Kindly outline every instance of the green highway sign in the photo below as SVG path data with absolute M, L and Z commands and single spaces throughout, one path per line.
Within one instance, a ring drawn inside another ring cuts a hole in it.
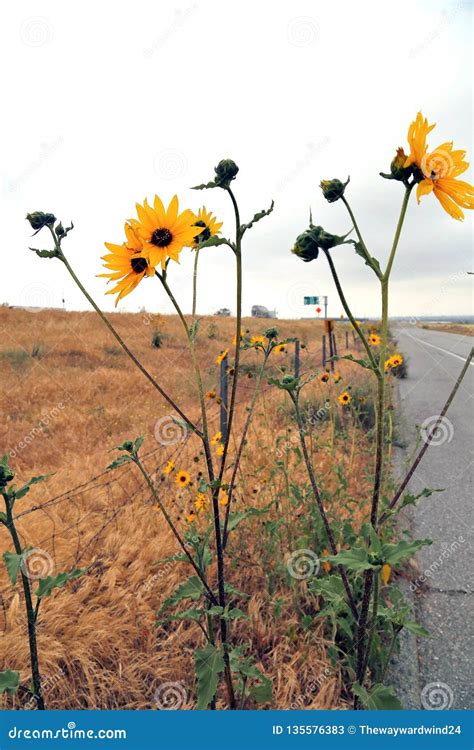
M 312 305 L 319 304 L 319 296 L 304 296 L 304 305 Z

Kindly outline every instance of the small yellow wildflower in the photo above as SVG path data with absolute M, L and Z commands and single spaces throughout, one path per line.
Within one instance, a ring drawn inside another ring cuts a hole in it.
M 220 365 L 224 360 L 227 356 L 229 352 L 229 348 L 222 350 L 218 356 L 217 357 L 215 361 L 217 365 Z
M 340 381 L 342 377 L 339 371 L 335 371 L 333 375 L 334 381 L 336 383 L 340 382 Z
M 381 574 L 382 584 L 387 585 L 390 579 L 391 575 L 392 568 L 391 568 L 390 564 L 386 563 L 382 566 Z
M 208 504 L 207 496 L 203 493 L 198 493 L 198 494 L 194 503 L 195 507 L 198 512 L 200 512 L 206 509 Z
M 196 515 L 192 510 L 188 515 L 187 514 L 185 519 L 188 524 L 192 523 L 195 520 L 196 516 Z
M 163 468 L 163 473 L 164 475 L 168 475 L 172 473 L 174 471 L 175 467 L 175 463 L 172 459 L 168 460 L 164 469 Z
M 181 470 L 176 473 L 175 480 L 176 484 L 180 486 L 184 487 L 188 486 L 191 482 L 191 478 L 190 473 L 186 471 Z
M 328 573 L 331 571 L 331 564 L 327 561 L 323 561 L 322 563 L 322 567 L 325 572 Z M 322 557 L 329 556 L 330 553 L 329 550 L 325 548 L 322 553 Z
M 219 505 L 223 506 L 223 507 L 227 506 L 229 500 L 227 492 L 223 489 L 220 489 L 219 492 L 219 500 L 218 498 Z
M 212 400 L 216 398 L 216 390 L 212 389 L 212 390 L 207 391 L 205 395 L 208 400 Z
M 375 347 L 380 345 L 381 340 L 380 336 L 374 333 L 371 333 L 368 338 L 368 341 L 370 345 Z
M 347 405 L 351 402 L 351 398 L 350 394 L 346 391 L 343 392 L 343 393 L 339 395 L 338 400 L 341 405 Z
M 215 435 L 211 438 L 210 443 L 212 445 L 217 445 L 221 442 L 222 438 L 222 432 L 219 431 L 215 433 Z
M 222 456 L 224 453 L 224 447 L 222 444 L 217 447 L 216 451 L 215 451 L 217 456 Z

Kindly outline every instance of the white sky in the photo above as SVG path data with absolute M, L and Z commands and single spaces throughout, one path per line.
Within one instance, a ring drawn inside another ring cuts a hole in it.
M 321 178 L 351 176 L 349 197 L 371 253 L 385 263 L 402 197 L 401 185 L 380 179 L 378 171 L 387 171 L 396 146 L 405 145 L 407 127 L 419 109 L 438 126 L 429 138 L 432 147 L 450 139 L 472 157 L 472 3 L 421 0 L 394 2 L 300 0 L 237 2 L 213 0 L 66 2 L 45 0 L 2 4 L 1 40 L 3 105 L 0 170 L 3 244 L 0 259 L 0 303 L 59 306 L 64 295 L 67 309 L 89 309 L 59 261 L 40 260 L 26 249 L 46 245 L 47 232 L 33 238 L 24 217 L 28 210 L 52 211 L 66 224 L 72 218 L 76 226 L 63 247 L 77 273 L 104 309 L 113 309 L 113 298 L 103 296 L 105 281 L 94 277 L 100 272 L 104 241 L 123 242 L 123 221 L 133 215 L 135 201 L 158 193 L 166 203 L 177 192 L 183 207 L 197 208 L 203 203 L 225 221 L 225 233 L 233 231 L 232 215 L 226 194 L 221 189 L 195 193 L 188 187 L 212 178 L 214 165 L 223 157 L 233 158 L 241 168 L 235 187 L 244 221 L 275 199 L 275 212 L 246 234 L 244 313 L 255 303 L 278 309 L 280 317 L 298 317 L 308 311 L 301 305 L 304 294 L 328 294 L 332 316 L 342 312 L 324 258 L 306 265 L 289 253 L 296 236 L 307 227 L 310 203 L 315 222 L 340 235 L 352 226 L 341 203 L 327 205 L 318 187 Z M 469 215 L 463 224 L 452 220 L 431 195 L 418 206 L 412 200 L 394 272 L 390 312 L 397 315 L 472 313 L 471 278 L 464 272 L 472 269 L 472 221 Z M 200 314 L 228 305 L 235 311 L 233 257 L 228 248 L 213 248 L 201 252 Z M 379 307 L 375 278 L 348 245 L 332 253 L 356 315 L 378 315 Z M 122 302 L 119 309 L 170 311 L 157 279 L 149 279 Z M 180 266 L 173 264 L 170 278 L 186 311 L 190 308 L 192 253 L 184 249 Z M 472 169 L 464 176 L 472 183 Z

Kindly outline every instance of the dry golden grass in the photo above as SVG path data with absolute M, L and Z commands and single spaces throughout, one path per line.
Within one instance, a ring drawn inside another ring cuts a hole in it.
M 185 526 L 184 516 L 192 504 L 199 472 L 205 469 L 196 437 L 163 447 L 155 439 L 155 423 L 173 412 L 119 348 L 95 314 L 0 308 L 1 428 L 1 452 L 10 453 L 18 485 L 36 474 L 54 474 L 17 504 L 17 516 L 52 498 L 59 498 L 41 510 L 27 513 L 17 521 L 23 543 L 50 553 L 57 572 L 77 566 L 91 565 L 89 574 L 43 601 L 38 628 L 39 652 L 48 709 L 97 708 L 155 709 L 154 692 L 165 681 L 181 681 L 188 697 L 183 707 L 193 708 L 195 699 L 192 653 L 204 638 L 195 624 L 181 623 L 154 628 L 155 613 L 163 601 L 189 573 L 182 563 L 158 563 L 177 549 L 175 542 L 134 471 L 126 467 L 114 473 L 101 474 L 112 458 L 108 451 L 122 441 L 144 434 L 148 468 L 159 478 L 168 457 L 175 457 L 177 467 L 191 471 L 194 490 L 178 491 L 171 477 L 161 483 L 162 496 L 179 524 Z M 301 630 L 291 590 L 279 583 L 270 596 L 265 558 L 262 552 L 262 519 L 241 524 L 229 548 L 232 563 L 227 566 L 230 583 L 247 593 L 249 619 L 232 626 L 233 643 L 251 642 L 259 666 L 274 682 L 274 707 L 334 708 L 342 706 L 340 674 L 330 666 L 322 621 L 306 631 Z M 176 316 L 113 314 L 111 320 L 137 356 L 191 418 L 198 419 L 196 393 L 191 374 L 190 361 Z M 284 497 L 283 476 L 270 477 L 280 435 L 292 446 L 295 439 L 287 396 L 265 384 L 245 450 L 235 496 L 236 508 L 267 505 L 279 492 Z M 351 445 L 331 433 L 331 422 L 325 423 L 310 440 L 316 469 L 323 485 L 336 488 L 335 464 L 346 473 L 349 484 L 347 492 L 360 501 L 356 512 L 335 501 L 329 515 L 362 518 L 366 510 L 368 445 L 365 434 L 347 422 Z M 29 673 L 25 617 L 19 586 L 12 590 L 3 567 L 1 571 L 0 668 L 20 670 L 24 686 Z M 234 320 L 208 317 L 201 322 L 198 352 L 206 391 L 217 387 L 216 355 L 233 342 Z M 282 337 L 296 334 L 307 346 L 302 352 L 302 371 L 311 370 L 320 362 L 322 323 L 315 321 L 275 321 L 246 319 L 242 326 L 256 335 L 275 323 Z M 342 384 L 323 385 L 316 380 L 308 388 L 308 395 L 321 403 L 330 389 L 334 398 L 347 383 L 366 385 L 361 372 L 348 362 L 341 363 Z M 255 381 L 245 374 L 258 359 L 256 352 L 244 352 L 236 431 L 238 437 Z M 290 537 L 297 538 L 301 519 L 288 505 L 280 508 L 287 518 Z M 219 406 L 210 401 L 209 414 L 211 430 L 219 428 Z M 149 341 L 155 327 L 165 334 L 163 347 L 155 350 Z M 4 707 L 24 707 L 25 695 L 4 699 Z M 279 364 L 291 368 L 291 351 L 277 359 Z M 2 551 L 11 547 L 5 529 L 0 534 Z M 293 481 L 307 483 L 301 468 Z M 275 601 L 279 599 L 281 610 L 275 617 Z M 289 547 L 276 553 L 282 561 Z M 83 484 L 73 495 L 60 496 Z
M 453 323 L 426 323 L 420 324 L 420 327 L 424 329 L 457 334 L 459 335 L 474 336 L 474 324 L 468 323 Z

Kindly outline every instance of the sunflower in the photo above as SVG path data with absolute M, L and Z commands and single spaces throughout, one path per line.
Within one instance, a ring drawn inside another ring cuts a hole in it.
M 392 569 L 389 563 L 384 563 L 381 570 L 381 574 L 382 584 L 387 585 L 389 581 L 391 576 L 391 571 Z
M 222 432 L 219 431 L 211 438 L 210 443 L 212 445 L 217 445 L 221 442 L 222 438 Z
M 215 361 L 217 365 L 220 365 L 224 360 L 227 356 L 229 352 L 229 349 L 225 349 L 220 352 Z
M 138 220 L 131 220 L 132 225 L 142 241 L 144 250 L 149 258 L 151 265 L 155 267 L 160 263 L 164 270 L 168 257 L 179 263 L 179 254 L 184 246 L 192 246 L 196 237 L 203 231 L 204 227 L 196 227 L 195 223 L 197 218 L 191 210 L 187 209 L 179 215 L 179 203 L 175 194 L 166 210 L 160 198 L 155 195 L 154 202 L 154 207 L 151 207 L 145 198 L 143 205 L 136 203 Z
M 222 222 L 217 222 L 216 217 L 213 216 L 212 213 L 207 211 L 205 207 L 202 207 L 198 212 L 197 219 L 193 225 L 200 228 L 200 233 L 196 233 L 192 246 L 193 250 L 197 249 L 200 243 L 206 242 L 206 241 L 220 233 L 220 230 L 223 224 Z
M 368 338 L 368 341 L 370 345 L 375 347 L 380 345 L 381 339 L 379 335 L 374 333 L 371 333 Z
M 193 523 L 196 517 L 196 515 L 193 510 L 185 517 L 186 522 L 190 524 Z
M 215 451 L 217 456 L 222 456 L 224 453 L 224 447 L 221 443 L 216 449 L 216 451 Z
M 328 372 L 324 372 L 320 374 L 319 377 L 320 382 L 325 383 L 327 383 L 329 380 L 329 374 Z
M 207 391 L 205 395 L 208 400 L 212 400 L 216 399 L 216 392 L 213 388 L 212 390 Z
M 223 506 L 224 507 L 228 505 L 229 500 L 227 492 L 223 489 L 220 489 L 219 492 L 218 499 L 219 505 Z
M 442 206 L 449 215 L 458 220 L 464 220 L 462 208 L 469 209 L 474 209 L 474 187 L 469 183 L 456 179 L 469 168 L 469 163 L 464 160 L 466 152 L 462 150 L 453 150 L 453 142 L 447 142 L 440 145 L 433 152 L 428 152 L 426 141 L 427 136 L 436 125 L 429 125 L 427 119 L 419 112 L 414 122 L 410 125 L 407 136 L 410 147 L 410 154 L 406 159 L 404 166 L 416 165 L 419 171 L 419 180 L 417 188 L 417 200 L 419 204 L 421 197 L 433 192 Z
M 384 363 L 384 368 L 385 372 L 386 372 L 401 365 L 404 362 L 402 354 L 395 354 L 387 359 Z
M 266 344 L 266 340 L 264 336 L 258 335 L 250 337 L 250 342 L 253 346 L 258 347 L 262 346 L 261 347 L 265 348 Z
M 198 494 L 194 503 L 194 505 L 197 511 L 200 512 L 206 509 L 208 504 L 208 500 L 205 494 L 200 492 Z
M 234 346 L 237 344 L 237 336 L 235 335 L 234 334 L 232 342 Z M 240 334 L 240 343 L 244 337 L 244 333 L 241 329 Z
M 175 467 L 175 463 L 172 459 L 168 460 L 166 465 L 164 469 L 163 468 L 163 473 L 164 475 L 168 475 L 170 474 L 174 471 Z
M 276 346 L 275 347 L 275 352 L 278 354 L 285 354 L 287 350 L 287 348 L 285 344 L 280 344 Z
M 107 278 L 111 281 L 119 281 L 107 294 L 113 294 L 118 293 L 115 303 L 116 307 L 121 298 L 130 293 L 140 282 L 146 276 L 153 276 L 156 270 L 150 261 L 148 255 L 143 249 L 143 244 L 135 229 L 127 222 L 125 228 L 126 242 L 121 245 L 109 243 L 103 243 L 110 252 L 102 257 L 104 261 L 104 267 L 110 270 L 110 273 L 98 274 L 99 277 Z
M 322 563 L 322 567 L 325 572 L 329 573 L 331 570 L 331 565 L 328 561 L 324 560 Z M 325 548 L 321 554 L 325 557 L 330 555 L 330 554 L 329 550 Z
M 339 371 L 335 371 L 333 375 L 334 381 L 336 383 L 341 382 L 339 381 L 343 378 L 342 377 Z
M 191 479 L 190 475 L 187 471 L 181 470 L 176 473 L 175 480 L 176 484 L 182 487 L 186 487 L 187 486 L 191 483 Z
M 346 391 L 343 392 L 343 393 L 339 395 L 338 400 L 341 405 L 347 405 L 351 402 L 351 398 L 350 394 Z

